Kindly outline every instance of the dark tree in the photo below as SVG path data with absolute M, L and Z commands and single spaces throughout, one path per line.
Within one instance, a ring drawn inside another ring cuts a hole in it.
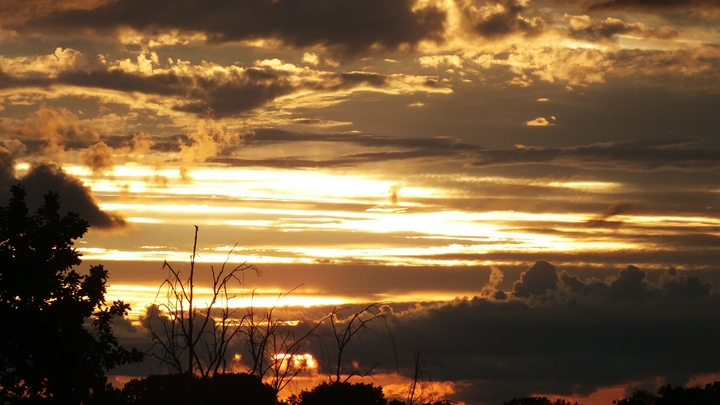
M 637 390 L 629 397 L 619 400 L 612 401 L 614 404 L 621 405 L 715 405 L 720 404 L 720 382 L 717 381 L 712 384 L 708 384 L 703 388 L 698 386 L 686 388 L 682 387 L 672 387 L 672 385 L 666 385 L 659 388 L 657 395 L 644 390 Z
M 102 391 L 106 385 L 105 372 L 117 365 L 140 360 L 142 355 L 134 349 L 129 351 L 120 346 L 112 330 L 112 317 L 126 315 L 130 307 L 119 300 L 109 305 L 105 302 L 106 283 L 109 273 L 101 266 L 90 267 L 89 274 L 81 275 L 71 268 L 81 263 L 80 254 L 73 248 L 73 241 L 83 236 L 89 224 L 71 212 L 61 217 L 58 193 L 47 193 L 43 206 L 30 216 L 25 200 L 25 192 L 22 186 L 14 186 L 8 206 L 0 206 L 0 320 L 4 323 L 0 327 L 0 402 L 9 403 L 33 402 L 39 403 L 78 404 L 85 402 L 92 392 Z
M 217 405 L 277 405 L 277 399 L 275 390 L 255 375 L 244 373 L 218 373 L 210 377 L 201 377 L 186 373 L 181 374 L 151 375 L 143 379 L 133 379 L 124 386 L 122 393 L 126 405 L 178 405 L 191 404 L 204 405 L 208 404 Z
M 534 396 L 532 397 L 526 397 L 514 398 L 509 401 L 504 403 L 503 405 L 572 405 L 571 403 L 561 399 L 556 399 L 554 402 L 546 397 L 538 397 Z M 574 405 L 578 405 L 577 401 Z
M 360 383 L 336 382 L 324 382 L 316 386 L 309 391 L 302 391 L 300 395 L 300 405 L 386 405 L 387 401 L 385 398 L 381 387 L 370 384 Z

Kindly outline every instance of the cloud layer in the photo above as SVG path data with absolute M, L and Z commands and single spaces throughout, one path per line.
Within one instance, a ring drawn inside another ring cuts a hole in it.
M 655 281 L 648 281 L 648 274 L 632 265 L 607 280 L 584 279 L 560 270 L 548 262 L 539 261 L 522 273 L 511 291 L 502 292 L 489 284 L 482 295 L 440 304 L 428 304 L 405 310 L 385 312 L 388 327 L 402 360 L 401 371 L 410 378 L 413 371 L 409 352 L 421 352 L 434 381 L 455 381 L 457 392 L 449 398 L 470 404 L 497 403 L 524 395 L 543 394 L 586 396 L 599 389 L 622 384 L 645 384 L 662 375 L 667 383 L 684 384 L 694 375 L 714 372 L 718 359 L 715 348 L 720 332 L 717 309 L 720 304 L 720 296 L 711 290 L 711 285 L 694 276 L 669 269 Z M 395 365 L 392 343 L 382 322 L 378 322 L 355 343 L 347 358 L 367 367 L 380 360 L 380 371 L 393 372 Z

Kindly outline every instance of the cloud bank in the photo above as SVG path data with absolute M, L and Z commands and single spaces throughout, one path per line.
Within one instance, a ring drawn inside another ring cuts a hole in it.
M 488 284 L 478 296 L 445 303 L 420 305 L 406 310 L 385 309 L 385 320 L 392 336 L 391 340 L 384 323 L 378 322 L 354 344 L 347 356 L 350 369 L 353 361 L 362 368 L 381 362 L 377 372 L 394 372 L 396 363 L 392 341 L 399 350 L 401 374 L 412 378 L 411 352 L 422 353 L 433 380 L 455 382 L 456 393 L 448 398 L 471 404 L 500 403 L 514 397 L 537 394 L 573 395 L 586 396 L 604 387 L 652 383 L 659 377 L 672 384 L 684 384 L 694 375 L 714 372 L 720 357 L 716 350 L 720 335 L 720 295 L 698 277 L 670 269 L 651 282 L 647 273 L 632 265 L 605 280 L 581 278 L 558 269 L 547 261 L 538 261 L 524 272 L 509 291 L 497 290 L 497 280 Z M 325 358 L 322 346 L 317 348 L 316 358 Z M 331 337 L 330 331 L 324 330 L 325 337 Z

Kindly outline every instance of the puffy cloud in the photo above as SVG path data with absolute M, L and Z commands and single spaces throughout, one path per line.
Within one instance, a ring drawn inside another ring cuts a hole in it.
M 150 34 L 162 34 L 175 31 L 204 34 L 210 42 L 249 41 L 260 39 L 275 39 L 287 45 L 300 48 L 319 46 L 327 47 L 341 54 L 365 53 L 375 49 L 395 50 L 405 46 L 413 47 L 423 40 L 441 40 L 445 13 L 433 5 L 418 6 L 414 0 L 373 0 L 365 2 L 309 0 L 271 0 L 231 1 L 209 3 L 199 0 L 186 1 L 180 6 L 160 0 L 121 0 L 99 5 L 91 9 L 59 10 L 49 15 L 40 15 L 33 19 L 8 25 L 13 29 L 25 32 L 30 31 L 60 34 L 91 32 L 116 35 L 122 27 Z
M 465 14 L 472 22 L 474 30 L 483 37 L 490 39 L 498 38 L 518 33 L 528 36 L 532 36 L 540 34 L 546 26 L 546 22 L 537 16 L 531 19 L 525 18 L 519 14 L 527 8 L 526 1 L 510 0 L 503 0 L 496 3 L 489 2 L 480 7 L 469 6 L 464 9 Z
M 200 121 L 194 131 L 189 133 L 188 138 L 192 143 L 186 143 L 179 139 L 182 162 L 191 163 L 204 162 L 211 158 L 221 156 L 227 148 L 231 147 L 238 143 L 243 134 L 233 131 L 229 131 L 209 118 L 208 120 Z
M 47 157 L 57 162 L 63 162 L 65 158 L 65 151 L 66 145 L 74 143 L 87 143 L 99 140 L 99 135 L 95 129 L 79 122 L 78 116 L 64 108 L 55 108 L 42 106 L 22 123 L 0 123 L 0 129 L 13 136 L 26 140 L 26 144 L 41 142 L 42 153 Z
M 100 173 L 112 170 L 115 163 L 113 157 L 113 148 L 101 141 L 81 151 L 79 158 L 81 163 L 90 168 L 95 173 Z
M 528 298 L 531 294 L 539 296 L 544 294 L 549 290 L 556 291 L 558 280 L 556 267 L 545 261 L 538 261 L 526 271 L 521 274 L 521 278 L 513 284 L 513 294 L 518 297 Z

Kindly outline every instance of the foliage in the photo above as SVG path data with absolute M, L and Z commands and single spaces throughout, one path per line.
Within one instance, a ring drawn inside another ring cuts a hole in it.
M 185 374 L 151 375 L 143 379 L 134 379 L 127 383 L 121 392 L 126 405 L 171 405 L 184 404 L 241 405 L 277 405 L 275 390 L 262 382 L 260 378 L 254 375 L 245 373 L 218 373 L 205 378 L 185 373 Z
M 613 404 L 622 405 L 715 405 L 720 403 L 720 382 L 717 381 L 712 384 L 706 384 L 704 388 L 698 386 L 686 388 L 682 387 L 672 387 L 672 385 L 666 385 L 659 388 L 657 395 L 644 390 L 636 390 L 630 397 L 613 401 Z
M 300 395 L 300 405 L 386 405 L 387 402 L 382 391 L 382 387 L 369 384 L 361 383 L 335 382 L 324 382 L 316 386 L 309 391 L 302 391 Z
M 514 398 L 509 401 L 504 403 L 503 405 L 571 405 L 571 403 L 561 399 L 556 399 L 554 402 L 546 397 L 540 397 L 534 396 L 532 397 L 526 397 Z M 578 403 L 573 404 L 578 405 Z
M 126 315 L 130 306 L 118 300 L 108 306 L 105 301 L 106 284 L 109 273 L 101 266 L 91 266 L 89 274 L 81 275 L 71 268 L 81 263 L 80 254 L 73 248 L 73 241 L 83 236 L 88 228 L 88 223 L 72 213 L 60 216 L 59 197 L 57 193 L 47 193 L 44 204 L 31 216 L 25 201 L 26 194 L 22 186 L 14 186 L 8 206 L 0 208 L 0 317 L 4 324 L 0 331 L 0 399 L 9 402 L 50 402 L 64 404 L 82 403 L 94 391 L 103 391 L 106 381 L 105 372 L 117 365 L 141 360 L 141 354 L 134 349 L 129 351 L 120 346 L 112 330 L 112 317 Z

